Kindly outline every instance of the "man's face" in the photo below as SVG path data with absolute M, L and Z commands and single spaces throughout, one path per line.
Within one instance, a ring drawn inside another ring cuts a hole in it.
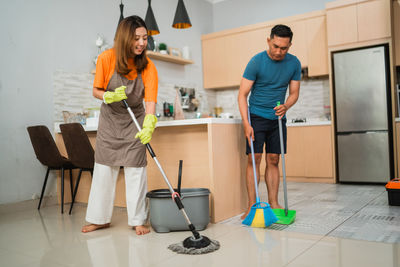
M 272 39 L 269 38 L 267 39 L 269 47 L 269 56 L 274 60 L 278 61 L 283 60 L 291 45 L 289 37 L 280 37 L 275 35 Z

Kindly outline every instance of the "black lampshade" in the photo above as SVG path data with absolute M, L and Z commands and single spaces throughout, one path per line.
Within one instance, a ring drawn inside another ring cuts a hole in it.
M 121 0 L 120 9 L 120 16 L 118 24 L 119 26 L 120 22 L 124 19 L 123 13 L 124 5 L 123 6 L 122 2 Z
M 148 8 L 146 14 L 145 21 L 147 28 L 148 34 L 149 36 L 159 34 L 160 32 L 151 6 L 151 0 L 148 0 Z
M 180 29 L 189 28 L 192 26 L 187 12 L 184 4 L 183 0 L 178 0 L 178 3 L 172 27 Z

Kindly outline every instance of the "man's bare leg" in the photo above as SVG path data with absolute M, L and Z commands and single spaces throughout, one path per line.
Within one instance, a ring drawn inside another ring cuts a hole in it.
M 281 209 L 282 208 L 279 204 L 278 199 L 279 184 L 280 180 L 279 173 L 279 154 L 276 154 L 268 153 L 266 157 L 266 161 L 265 180 L 267 186 L 268 196 L 268 201 L 272 209 L 276 209 L 277 208 Z
M 106 223 L 108 224 L 91 224 L 83 226 L 81 231 L 84 233 L 90 232 L 101 229 L 110 227 L 110 223 Z
M 143 225 L 139 225 L 141 226 L 134 226 L 133 229 L 135 229 L 137 235 L 144 235 L 149 233 L 150 231 L 151 230 L 147 227 Z
M 251 209 L 251 206 L 256 203 L 256 195 L 254 181 L 253 166 L 251 153 L 250 155 L 249 153 L 248 158 L 246 172 L 246 183 L 248 195 L 248 208 L 244 215 L 241 216 L 242 221 L 247 216 Z M 260 178 L 260 166 L 262 155 L 261 153 L 255 153 L 256 170 L 257 176 L 257 181 L 259 184 Z

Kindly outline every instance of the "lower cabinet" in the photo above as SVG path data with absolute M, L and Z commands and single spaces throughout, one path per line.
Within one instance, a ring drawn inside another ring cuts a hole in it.
M 288 126 L 287 131 L 287 154 L 285 155 L 286 171 L 286 175 L 289 180 L 297 181 L 301 181 L 335 183 L 333 168 L 333 142 L 332 138 L 331 125 L 317 125 L 315 126 Z M 261 176 L 264 176 L 265 164 L 265 157 L 261 164 Z M 280 160 L 280 173 L 282 177 L 281 158 Z

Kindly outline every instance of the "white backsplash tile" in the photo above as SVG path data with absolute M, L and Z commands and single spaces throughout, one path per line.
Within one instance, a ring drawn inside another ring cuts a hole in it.
M 82 112 L 84 108 L 97 107 L 101 106 L 101 101 L 92 96 L 92 90 L 94 75 L 87 73 L 72 73 L 59 70 L 54 73 L 54 121 L 63 121 L 62 111 L 77 112 Z M 215 111 L 213 109 L 216 105 L 222 107 L 224 113 L 231 113 L 236 118 L 240 118 L 237 100 L 238 88 L 232 88 L 221 90 L 205 90 L 201 88 L 195 83 L 189 81 L 175 80 L 163 80 L 161 76 L 159 80 L 158 101 L 156 108 L 157 113 L 163 114 L 163 102 L 174 103 L 176 92 L 175 86 L 191 88 L 195 88 L 195 96 L 200 102 L 197 112 L 211 114 Z M 300 95 L 297 103 L 288 111 L 287 115 L 288 121 L 294 118 L 321 119 L 325 119 L 325 111 L 324 106 L 330 106 L 329 85 L 329 79 L 325 76 L 324 78 L 312 79 L 301 81 Z M 188 112 L 184 111 L 184 116 L 189 119 L 194 118 L 196 112 Z
M 288 111 L 287 116 L 288 120 L 296 118 L 319 119 L 325 119 L 325 111 L 324 106 L 330 106 L 329 83 L 329 79 L 326 77 L 320 78 L 310 79 L 301 81 L 300 92 L 299 98 L 296 104 Z M 224 112 L 232 113 L 235 118 L 240 118 L 240 115 L 237 102 L 238 88 L 230 88 L 232 89 L 220 90 L 216 90 L 216 105 L 222 107 Z M 286 96 L 288 96 L 288 91 Z

